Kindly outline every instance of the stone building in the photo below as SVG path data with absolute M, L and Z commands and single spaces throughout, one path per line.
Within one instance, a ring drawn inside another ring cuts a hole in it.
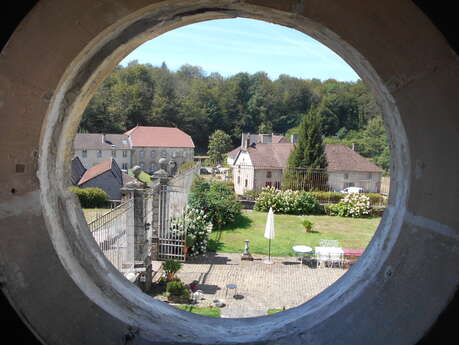
M 188 161 L 193 160 L 194 150 L 194 144 L 192 138 L 184 132 L 177 128 L 167 127 L 157 127 L 137 126 L 123 134 L 98 134 L 78 133 L 75 138 L 74 145 L 74 156 L 79 158 L 85 168 L 89 168 L 111 158 L 115 160 L 120 168 L 124 171 L 126 171 L 136 165 L 140 166 L 142 170 L 148 173 L 152 173 L 159 169 L 159 159 L 164 158 L 178 169 L 183 163 Z
M 77 133 L 74 142 L 74 156 L 78 157 L 85 168 L 89 168 L 109 159 L 113 158 L 121 169 L 124 170 L 131 168 L 131 161 L 132 149 L 129 136 L 124 134 Z
M 167 127 L 155 127 L 137 126 L 125 133 L 132 144 L 132 166 L 139 165 L 145 172 L 152 173 L 159 169 L 159 159 L 164 158 L 169 161 L 175 162 L 177 168 L 184 163 L 193 159 L 194 153 L 194 144 L 192 139 L 189 135 L 177 128 Z
M 86 170 L 77 156 L 72 161 L 72 171 L 71 175 L 72 183 L 81 188 L 96 187 L 105 191 L 111 200 L 121 200 L 122 196 L 121 188 L 127 183 L 135 180 L 135 179 L 122 172 L 114 158 L 110 158 L 87 169 Z
M 233 180 L 235 191 L 239 196 L 250 190 L 258 190 L 264 187 L 271 186 L 281 190 L 284 175 L 290 153 L 295 145 L 286 139 L 275 139 L 276 143 L 267 135 L 258 135 L 259 141 L 252 140 L 252 136 L 243 133 L 241 146 L 228 154 L 229 158 L 233 155 Z M 365 192 L 380 192 L 381 185 L 382 169 L 378 167 L 369 160 L 346 146 L 335 144 L 326 144 L 325 149 L 327 161 L 328 191 L 338 191 L 351 186 L 362 187 Z

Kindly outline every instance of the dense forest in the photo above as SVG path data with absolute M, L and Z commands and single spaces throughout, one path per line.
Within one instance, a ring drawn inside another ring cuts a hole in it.
M 343 143 L 349 146 L 355 144 L 358 152 L 373 159 L 375 163 L 387 170 L 389 163 L 389 150 L 380 112 L 370 92 L 361 81 L 353 82 L 340 82 L 332 79 L 324 81 L 316 79 L 306 80 L 281 74 L 275 81 L 271 80 L 265 72 L 250 73 L 242 73 L 226 78 L 217 73 L 208 74 L 199 66 L 184 65 L 176 72 L 169 70 L 165 62 L 159 67 L 148 64 L 142 64 L 132 61 L 126 67 L 120 66 L 116 67 L 96 93 L 85 110 L 80 126 L 80 132 L 121 133 L 136 125 L 171 126 L 180 128 L 192 136 L 196 146 L 196 153 L 207 153 L 209 136 L 217 130 L 222 130 L 230 135 L 234 146 L 239 144 L 242 131 L 254 133 L 279 133 L 288 135 L 295 132 L 304 115 L 313 112 L 320 115 L 322 132 L 328 143 Z

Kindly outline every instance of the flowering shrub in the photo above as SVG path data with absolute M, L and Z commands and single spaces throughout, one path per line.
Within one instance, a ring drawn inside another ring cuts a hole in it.
M 191 256 L 207 253 L 208 240 L 212 229 L 212 224 L 208 215 L 202 210 L 192 208 L 188 208 L 182 218 L 172 220 L 171 223 L 170 230 L 178 237 L 182 237 L 186 231 L 187 243 L 189 246 L 189 255 Z
M 366 216 L 370 215 L 371 210 L 369 197 L 363 194 L 355 193 L 348 193 L 338 204 L 330 205 L 328 207 L 330 215 L 335 215 L 345 217 L 352 217 L 357 218 Z
M 293 214 L 311 214 L 318 213 L 320 209 L 320 206 L 316 199 L 309 193 L 302 191 L 296 191 L 288 190 L 284 191 L 278 190 L 272 187 L 265 187 L 261 192 L 256 200 L 255 207 L 256 210 L 266 212 L 271 206 L 274 212 L 278 213 Z
M 241 212 L 241 207 L 238 201 L 231 185 L 225 182 L 205 180 L 201 178 L 197 178 L 194 182 L 191 191 L 188 202 L 189 206 L 196 209 L 204 210 L 209 219 L 215 227 L 220 228 L 227 224 L 231 224 Z

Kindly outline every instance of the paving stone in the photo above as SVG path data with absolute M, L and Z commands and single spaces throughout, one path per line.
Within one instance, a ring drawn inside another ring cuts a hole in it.
M 209 253 L 209 254 L 190 259 L 183 267 L 178 274 L 179 278 L 184 282 L 188 284 L 195 280 L 199 282 L 198 289 L 202 290 L 205 298 L 198 303 L 204 306 L 210 305 L 214 299 L 224 299 L 226 306 L 221 309 L 222 317 L 233 318 L 253 317 L 266 315 L 267 310 L 275 308 L 280 309 L 284 308 L 288 309 L 302 304 L 309 300 L 331 285 L 348 270 L 339 268 L 311 268 L 294 257 L 272 257 L 273 264 L 264 264 L 265 256 L 254 255 L 254 261 L 241 261 L 240 254 Z M 225 287 L 229 284 L 237 284 L 237 292 Z

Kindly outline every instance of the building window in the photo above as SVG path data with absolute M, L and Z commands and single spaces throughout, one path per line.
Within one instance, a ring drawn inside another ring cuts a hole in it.
M 281 189 L 280 185 L 281 187 L 281 183 L 278 181 L 276 181 L 274 185 L 276 189 L 280 190 Z
M 174 150 L 172 153 L 172 157 L 175 158 L 176 157 L 176 153 Z
M 272 178 L 272 172 L 270 171 L 269 170 L 266 174 L 266 178 Z
M 245 179 L 245 187 L 248 187 L 248 181 L 249 180 Z
M 237 184 L 240 185 L 240 176 L 238 176 L 237 179 Z
M 139 164 L 142 170 L 144 170 L 145 163 L 144 162 L 140 162 L 140 164 Z
M 370 171 L 368 174 L 368 179 L 371 180 L 372 178 L 372 174 Z
M 155 163 L 152 162 L 150 166 L 151 173 L 152 172 L 156 171 L 155 170 Z
M 139 152 L 139 156 L 140 158 L 144 158 L 145 154 L 145 153 L 143 150 Z
M 122 168 L 123 170 L 127 170 L 128 168 L 128 164 L 126 163 L 122 163 Z
M 112 157 L 116 157 L 116 150 L 112 150 Z
M 82 150 L 82 157 L 85 158 L 87 157 L 87 150 Z
M 125 158 L 128 156 L 128 151 L 127 150 L 123 150 L 122 156 Z
M 99 150 L 97 152 L 97 157 L 100 158 L 102 157 L 102 152 L 103 151 Z
M 151 158 L 154 158 L 155 156 L 155 151 L 151 151 L 150 154 Z
M 349 178 L 349 174 L 348 173 L 344 173 L 344 179 L 348 179 Z
M 167 151 L 162 151 L 161 154 L 162 159 L 163 158 L 167 158 L 168 156 L 168 155 Z

